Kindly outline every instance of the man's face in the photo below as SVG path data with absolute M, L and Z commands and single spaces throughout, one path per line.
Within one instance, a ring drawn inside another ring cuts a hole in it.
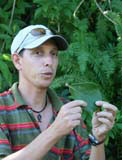
M 31 49 L 25 49 L 22 57 L 20 57 L 21 66 L 19 70 L 20 76 L 20 81 L 21 79 L 23 84 L 24 83 L 40 88 L 47 88 L 51 83 L 55 76 L 57 68 L 58 62 L 58 49 L 54 42 L 55 41 L 49 40 L 37 48 Z

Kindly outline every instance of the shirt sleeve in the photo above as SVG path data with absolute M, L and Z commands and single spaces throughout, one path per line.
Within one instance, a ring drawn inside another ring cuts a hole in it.
M 88 139 L 88 134 L 86 126 L 82 123 L 83 124 L 77 127 L 75 128 L 77 129 L 73 130 L 73 132 L 75 140 L 74 153 L 74 159 L 72 160 L 79 160 L 77 159 L 82 160 L 88 160 L 90 156 L 91 150 L 91 146 Z
M 8 137 L 9 137 L 9 132 L 7 128 L 7 124 L 5 124 L 3 120 L 1 114 L 0 117 L 0 160 L 3 160 L 1 159 L 7 156 L 12 153 L 11 146 L 11 144 Z

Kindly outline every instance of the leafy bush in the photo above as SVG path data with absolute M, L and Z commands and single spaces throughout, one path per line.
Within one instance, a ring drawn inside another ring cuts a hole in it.
M 58 94 L 67 98 L 76 99 L 76 92 L 72 92 L 71 89 L 74 86 L 75 90 L 79 87 L 79 92 L 86 94 L 85 92 L 85 88 L 89 95 L 90 92 L 87 84 L 91 84 L 91 94 L 94 93 L 94 86 L 97 86 L 97 93 L 101 93 L 99 94 L 102 95 L 102 99 L 106 100 L 118 106 L 119 110 L 120 110 L 117 115 L 116 123 L 113 129 L 110 133 L 106 141 L 107 149 L 107 160 L 113 160 L 116 156 L 116 160 L 120 160 L 122 157 L 122 150 L 121 152 L 122 144 L 121 145 L 122 137 L 122 111 L 121 113 L 122 105 L 122 8 L 122 4 L 121 0 L 98 0 L 100 1 L 92 0 L 83 1 L 77 0 L 30 0 L 29 2 L 26 0 L 14 0 L 12 1 L 6 0 L 0 2 L 0 28 L 1 32 L 0 37 L 1 50 L 0 61 L 0 90 L 2 91 L 10 87 L 13 82 L 17 80 L 17 73 L 13 66 L 11 62 L 9 53 L 10 51 L 10 46 L 13 38 L 20 28 L 24 27 L 30 24 L 44 24 L 56 32 L 60 34 L 64 35 L 69 42 L 69 49 L 66 51 L 59 54 L 59 60 L 60 58 L 59 66 L 56 78 L 51 86 L 56 90 Z M 92 113 L 95 108 L 92 103 L 91 105 L 89 105 L 90 112 L 84 111 L 83 117 L 87 124 L 90 129 L 90 122 Z M 113 151 L 111 154 L 111 150 Z

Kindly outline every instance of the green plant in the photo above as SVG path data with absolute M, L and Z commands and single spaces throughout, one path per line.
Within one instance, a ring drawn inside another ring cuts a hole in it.
M 121 0 L 86 0 L 88 1 L 82 0 L 29 0 L 15 0 L 11 1 L 7 0 L 0 1 L 0 45 L 1 43 L 0 52 L 0 92 L 10 87 L 13 82 L 17 80 L 17 73 L 12 64 L 10 58 L 11 57 L 7 55 L 10 51 L 10 46 L 13 38 L 18 31 L 23 27 L 30 24 L 35 24 L 39 23 L 44 24 L 56 32 L 63 35 L 69 42 L 69 49 L 65 52 L 59 53 L 59 66 L 56 78 L 53 83 L 51 87 L 55 89 L 59 95 L 68 98 L 74 97 L 72 93 L 69 93 L 69 89 L 65 85 L 67 82 L 72 87 L 74 83 L 76 84 L 81 83 L 79 84 L 93 83 L 98 87 L 104 99 L 114 104 L 119 108 L 120 112 L 118 112 L 115 126 L 111 132 L 110 132 L 106 142 L 107 148 L 107 160 L 113 160 L 113 157 L 116 157 L 116 160 L 120 160 L 122 158 L 121 147 L 121 143 L 120 138 L 122 138 L 122 127 L 121 129 L 122 121 L 122 111 L 121 113 L 122 105 L 122 8 L 122 4 Z M 88 113 L 84 113 L 84 118 L 89 125 Z M 9 58 L 5 59 L 5 54 Z M 87 87 L 83 85 L 79 85 L 82 87 Z M 111 153 L 112 148 L 114 151 Z M 92 110 L 90 116 L 90 118 L 92 114 Z M 81 88 L 81 92 L 83 91 Z

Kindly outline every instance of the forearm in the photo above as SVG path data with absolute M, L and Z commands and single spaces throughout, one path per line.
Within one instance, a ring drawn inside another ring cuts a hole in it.
M 89 160 L 105 160 L 105 153 L 104 148 L 104 144 L 103 144 L 96 146 L 92 146 L 91 151 L 90 157 Z
M 4 160 L 29 160 L 27 159 L 32 160 L 38 160 L 42 159 L 51 148 L 61 137 L 58 137 L 56 133 L 53 129 L 54 128 L 50 127 L 48 129 L 43 132 L 28 145 L 24 148 L 22 150 L 18 151 L 17 152 L 10 155 L 3 159 Z

